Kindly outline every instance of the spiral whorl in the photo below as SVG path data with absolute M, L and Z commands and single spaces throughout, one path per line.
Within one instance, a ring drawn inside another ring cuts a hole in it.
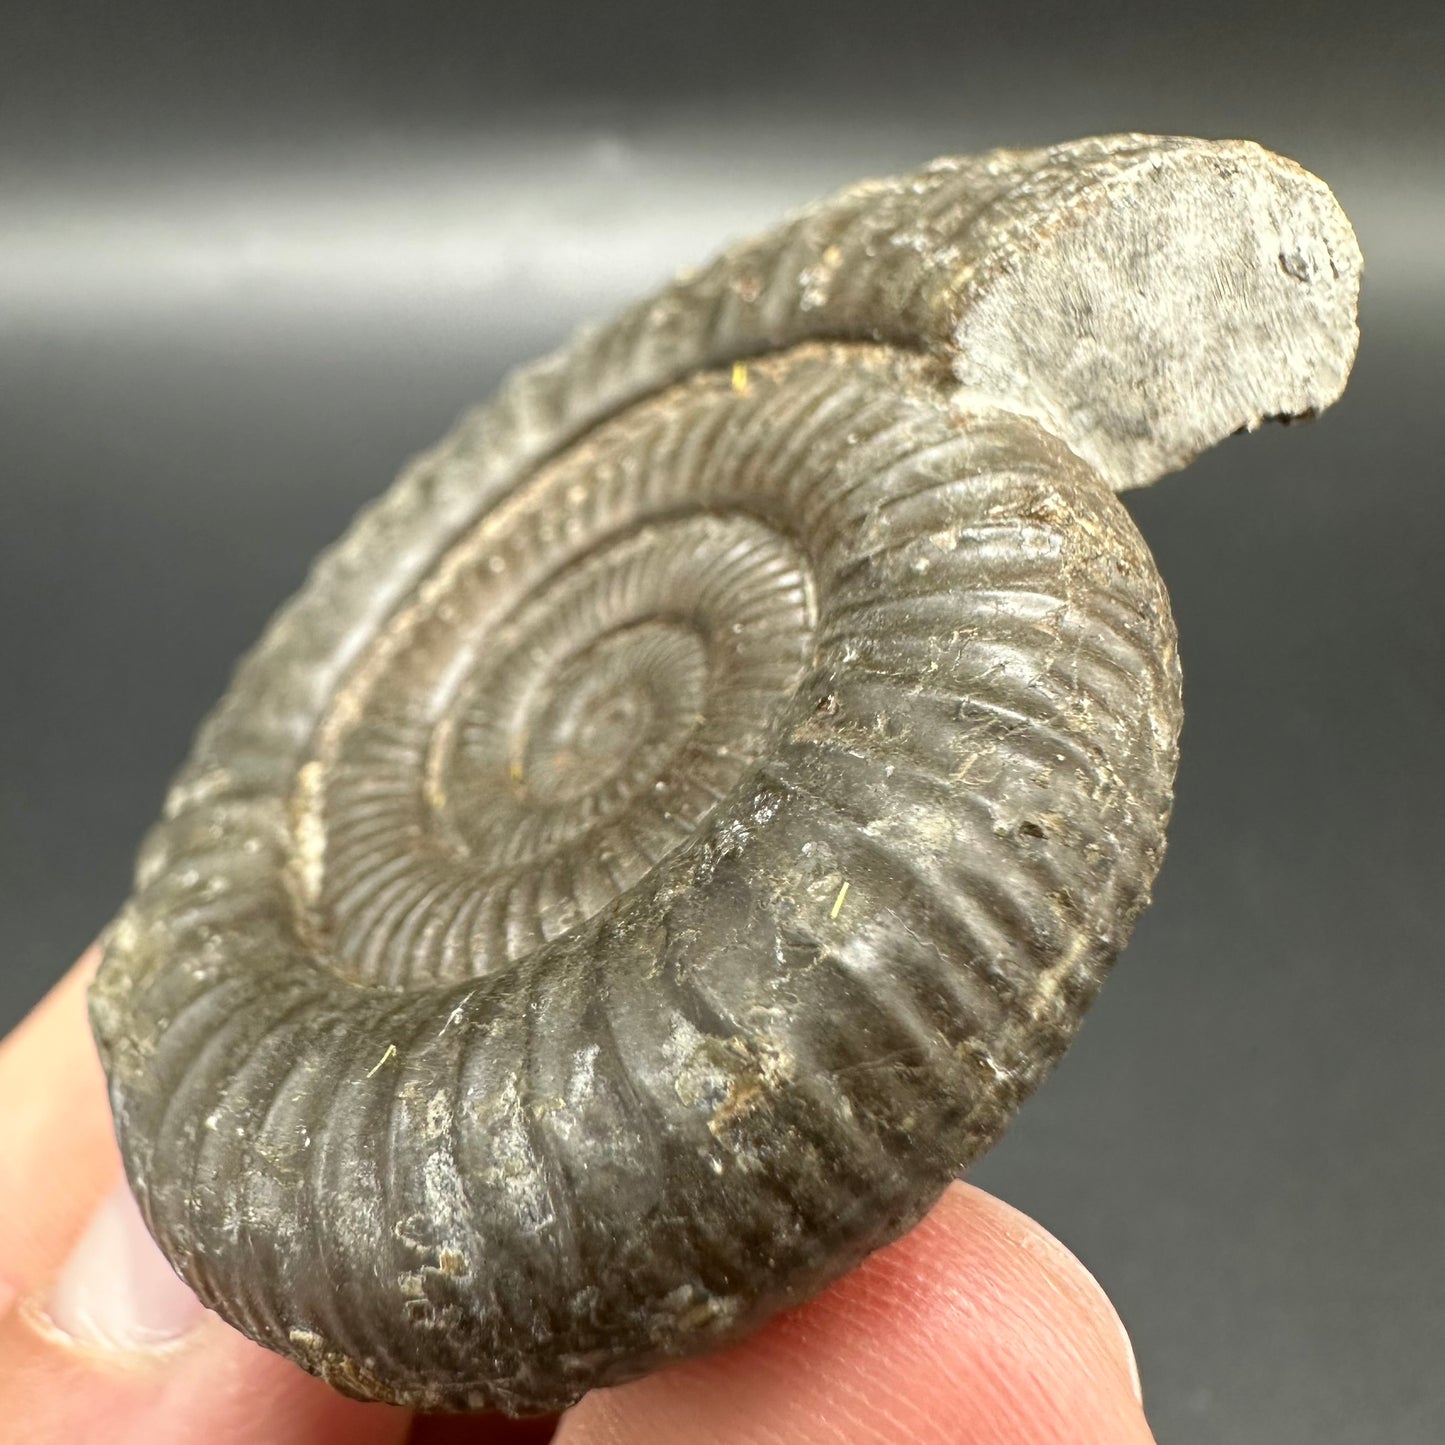
M 1162 853 L 1181 711 L 1168 601 L 1145 546 L 1114 495 L 1264 416 L 1319 410 L 1348 374 L 1359 258 L 1346 222 L 1319 182 L 1253 146 L 1130 136 L 936 165 L 825 201 L 519 375 L 354 523 L 244 661 L 175 783 L 109 941 L 91 1004 L 128 1174 L 157 1240 L 202 1298 L 247 1333 L 352 1393 L 434 1409 L 540 1410 L 743 1333 L 900 1233 L 1001 1129 L 1064 1048 L 1147 896 Z

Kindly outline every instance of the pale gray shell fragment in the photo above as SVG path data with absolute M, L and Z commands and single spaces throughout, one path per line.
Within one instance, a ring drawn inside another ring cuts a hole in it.
M 814 206 L 516 377 L 353 524 L 241 665 L 174 785 L 109 940 L 91 1006 L 129 1177 L 153 1233 L 199 1295 L 241 1330 L 351 1393 L 432 1409 L 541 1410 L 739 1336 L 900 1234 L 999 1132 L 1065 1047 L 1147 896 L 1163 847 L 1181 708 L 1173 626 L 1153 561 L 1112 490 L 1148 482 L 1234 430 L 1322 409 L 1342 390 L 1354 351 L 1359 255 L 1348 223 L 1318 180 L 1253 145 L 1127 136 L 936 163 L 917 175 L 863 185 Z

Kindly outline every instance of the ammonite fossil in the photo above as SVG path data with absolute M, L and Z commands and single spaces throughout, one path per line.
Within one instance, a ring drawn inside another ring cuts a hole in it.
M 359 518 L 267 630 L 204 727 L 139 858 L 135 892 L 111 929 L 91 1008 L 129 1178 L 155 1238 L 202 1299 L 244 1332 L 350 1393 L 432 1409 L 540 1411 L 739 1336 L 904 1231 L 1003 1126 L 1063 1051 L 1144 902 L 1161 859 L 1180 721 L 1180 680 L 1165 588 L 1115 491 L 1148 483 L 1231 432 L 1319 411 L 1342 391 L 1355 347 L 1359 255 L 1348 221 L 1317 179 L 1251 144 L 1126 136 L 935 163 L 915 175 L 856 186 L 803 212 L 518 375 Z

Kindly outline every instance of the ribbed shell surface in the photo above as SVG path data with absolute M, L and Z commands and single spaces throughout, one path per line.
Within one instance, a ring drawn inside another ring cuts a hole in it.
M 1225 159 L 1258 190 L 1256 150 L 1127 137 L 937 166 L 826 201 L 518 376 L 362 515 L 272 624 L 205 725 L 141 854 L 135 893 L 111 929 L 91 1008 L 129 1178 L 158 1242 L 203 1299 L 244 1332 L 351 1393 L 428 1409 L 537 1411 L 739 1336 L 900 1234 L 1003 1127 L 1064 1049 L 1144 902 L 1162 855 L 1181 713 L 1174 632 L 1162 583 L 1114 488 L 1148 479 L 1193 441 L 1162 392 L 1154 431 L 1103 405 L 1091 423 L 1020 362 L 1012 395 L 979 392 L 968 322 L 1031 266 L 1042 233 L 1094 225 L 1095 197 L 1176 165 L 1210 196 Z M 1352 286 L 1347 227 L 1304 180 L 1329 225 L 1318 284 Z M 1278 368 L 1307 377 L 1278 411 L 1318 409 L 1335 383 L 1318 357 Z M 1219 402 L 1214 433 L 1254 423 L 1271 401 Z M 1216 303 L 1206 264 L 1186 284 Z

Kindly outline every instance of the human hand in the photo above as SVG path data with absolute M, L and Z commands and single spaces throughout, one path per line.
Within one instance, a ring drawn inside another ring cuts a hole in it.
M 1152 1438 L 1140 1407 L 1131 1350 L 1118 1317 L 1095 1281 L 1059 1243 L 1026 1217 L 971 1186 L 956 1184 L 908 1237 L 875 1255 L 809 1305 L 779 1317 L 742 1345 L 614 1389 L 593 1392 L 556 1424 L 555 1445 L 979 1445 L 1146 1445 Z M 241 1336 L 199 1304 L 152 1244 L 122 1181 L 100 1070 L 85 1021 L 84 991 L 97 961 L 92 950 L 0 1048 L 0 1437 L 30 1445 L 448 1445 L 538 1445 L 552 1437 L 553 1422 L 428 1418 L 349 1400 Z

